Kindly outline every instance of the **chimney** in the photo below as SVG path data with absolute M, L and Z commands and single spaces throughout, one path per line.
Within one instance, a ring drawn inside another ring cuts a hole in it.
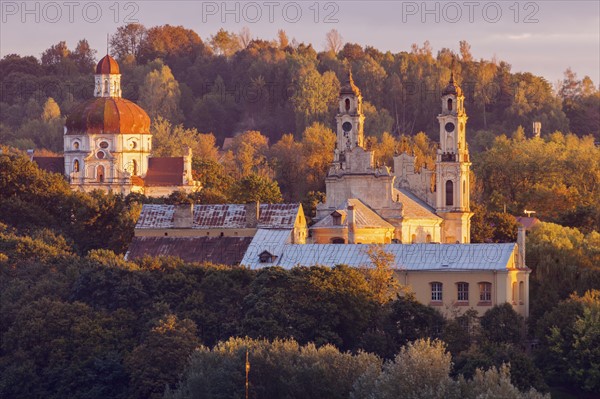
M 518 229 L 517 240 L 519 259 L 520 264 L 517 266 L 521 268 L 526 268 L 525 256 L 526 252 L 526 231 L 525 227 L 519 225 Z
M 249 203 L 245 204 L 246 218 L 246 227 L 251 228 L 256 228 L 260 217 L 260 205 L 259 201 L 249 202 Z
M 182 205 L 175 205 L 174 212 L 174 228 L 183 229 L 191 229 L 193 226 L 193 218 L 194 204 L 184 204 Z
M 354 206 L 352 205 L 348 205 L 347 209 L 348 213 L 347 212 L 348 230 L 348 243 L 351 244 L 355 244 L 355 228 L 356 230 L 355 213 Z

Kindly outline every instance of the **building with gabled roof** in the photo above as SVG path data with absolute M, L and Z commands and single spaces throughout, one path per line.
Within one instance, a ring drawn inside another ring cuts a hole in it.
M 268 204 L 250 203 L 245 204 L 177 205 L 144 204 L 135 229 L 135 235 L 127 253 L 128 259 L 159 255 L 178 256 L 187 261 L 196 262 L 208 261 L 221 264 L 232 265 L 239 264 L 254 239 L 275 236 L 279 238 L 284 235 L 288 243 L 301 244 L 306 242 L 307 232 L 306 221 L 301 204 Z

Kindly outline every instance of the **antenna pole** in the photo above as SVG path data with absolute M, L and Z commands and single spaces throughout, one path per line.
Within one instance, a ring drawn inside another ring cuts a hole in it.
M 107 55 L 109 55 L 109 35 L 107 32 L 107 38 L 106 42 L 107 48 Z

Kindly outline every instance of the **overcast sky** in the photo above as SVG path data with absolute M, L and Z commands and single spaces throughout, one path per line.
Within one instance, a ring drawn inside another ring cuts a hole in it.
M 117 27 L 131 21 L 141 23 L 147 27 L 166 24 L 179 25 L 195 30 L 205 41 L 220 28 L 236 32 L 246 25 L 255 38 L 274 39 L 279 29 L 284 29 L 290 38 L 312 44 L 319 51 L 324 48 L 326 31 L 337 28 L 345 41 L 374 46 L 383 51 L 409 51 L 412 43 L 430 42 L 435 54 L 442 48 L 446 47 L 458 52 L 460 40 L 468 40 L 475 59 L 495 57 L 511 64 L 513 72 L 528 71 L 544 77 L 552 83 L 561 78 L 564 70 L 570 65 L 580 78 L 588 74 L 597 86 L 600 82 L 600 1 L 433 1 L 258 1 L 254 2 L 190 1 L 74 1 L 68 0 L 29 2 L 1 0 L 0 55 L 14 53 L 39 57 L 45 49 L 64 39 L 72 49 L 79 39 L 86 38 L 101 56 L 106 52 L 106 34 L 114 33 Z

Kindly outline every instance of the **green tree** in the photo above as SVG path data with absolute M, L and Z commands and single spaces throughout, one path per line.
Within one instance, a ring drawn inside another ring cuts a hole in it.
M 271 180 L 265 177 L 254 174 L 250 174 L 235 182 L 232 187 L 230 197 L 233 202 L 238 203 L 245 203 L 257 201 L 263 203 L 278 203 L 283 201 L 283 198 L 277 182 Z
M 187 363 L 187 359 L 192 352 L 199 344 L 196 334 L 196 326 L 190 319 L 179 320 L 175 315 L 169 314 L 157 321 L 155 326 L 151 329 L 146 339 L 132 351 L 126 360 L 126 365 L 131 377 L 130 391 L 133 398 L 162 398 L 165 387 L 174 386 Z
M 152 120 L 156 120 L 161 117 L 177 124 L 182 119 L 182 114 L 179 105 L 181 94 L 177 80 L 174 77 L 170 69 L 167 65 L 163 65 L 159 70 L 154 70 L 148 73 L 145 78 L 144 83 L 140 88 L 139 103 L 148 113 Z

